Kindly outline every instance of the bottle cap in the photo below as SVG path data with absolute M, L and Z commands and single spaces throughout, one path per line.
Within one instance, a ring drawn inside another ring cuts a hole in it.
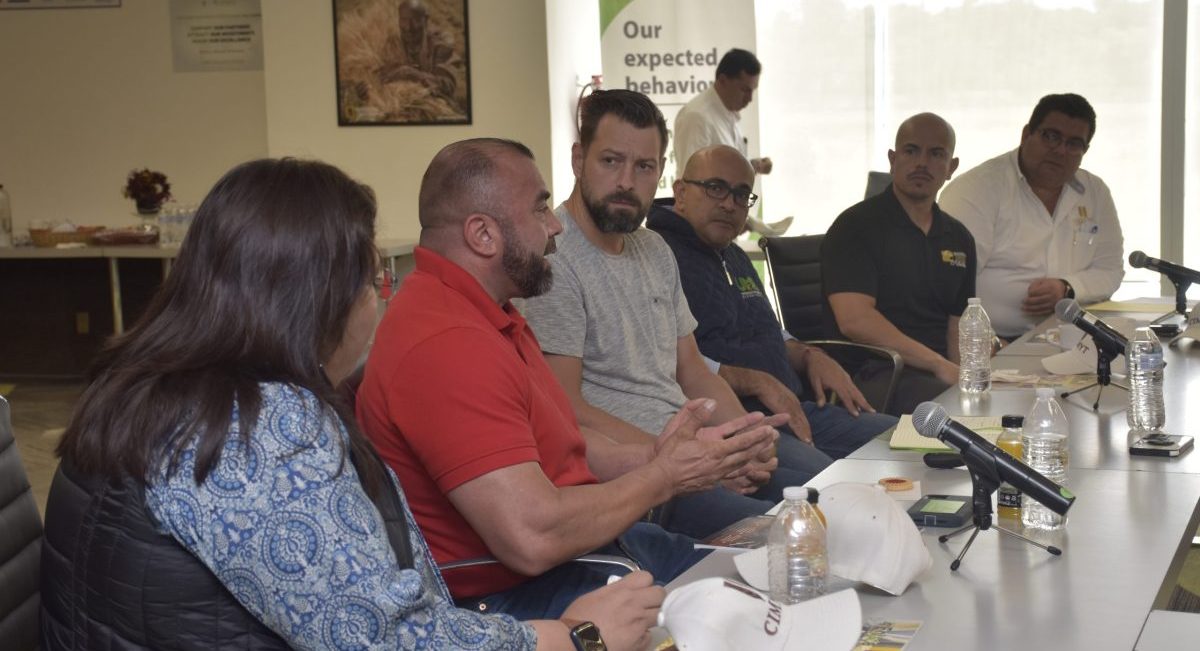
M 806 487 L 790 486 L 783 489 L 783 499 L 791 501 L 802 501 L 807 499 L 809 489 Z
M 977 297 L 972 297 L 968 299 L 968 304 L 971 305 L 980 305 L 981 303 L 981 299 Z
M 1021 428 L 1023 425 L 1023 416 L 1019 415 L 1003 415 L 1001 423 L 1003 428 Z
M 1036 389 L 1036 394 L 1038 398 L 1053 398 L 1055 394 L 1055 389 L 1051 387 L 1041 387 Z

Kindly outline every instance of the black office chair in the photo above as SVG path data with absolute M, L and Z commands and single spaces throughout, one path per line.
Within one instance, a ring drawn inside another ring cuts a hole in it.
M 892 370 L 890 379 L 882 393 L 864 394 L 870 404 L 882 413 L 888 413 L 897 382 L 904 366 L 903 360 L 897 352 L 884 347 L 826 338 L 824 307 L 821 282 L 820 249 L 824 234 L 792 237 L 763 237 L 758 242 L 765 255 L 766 267 L 775 301 L 777 313 L 786 330 L 794 336 L 808 344 L 820 347 L 843 366 L 852 377 L 869 360 L 880 360 L 890 363 Z
M 0 635 L 4 648 L 19 651 L 32 650 L 38 648 L 40 599 L 39 588 L 40 562 L 43 530 L 41 518 L 13 437 L 8 402 L 0 396 L 0 520 L 4 525 L 0 541 L 0 605 Z

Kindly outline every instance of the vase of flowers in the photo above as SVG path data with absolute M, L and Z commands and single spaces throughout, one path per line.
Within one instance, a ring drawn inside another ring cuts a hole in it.
M 153 215 L 158 213 L 164 201 L 171 199 L 170 188 L 166 175 L 160 172 L 144 168 L 140 170 L 134 170 L 129 173 L 126 184 L 123 190 L 123 195 L 134 200 L 139 214 L 148 215 Z

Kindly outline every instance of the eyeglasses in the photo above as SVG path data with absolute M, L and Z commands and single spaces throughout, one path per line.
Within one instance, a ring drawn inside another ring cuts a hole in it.
M 1088 150 L 1090 145 L 1085 141 L 1079 138 L 1068 138 L 1064 139 L 1064 135 L 1059 131 L 1055 129 L 1042 127 L 1037 130 L 1044 144 L 1051 148 L 1057 147 L 1060 143 L 1064 145 L 1066 150 L 1072 154 L 1083 154 Z
M 377 274 L 372 283 L 378 298 L 386 302 L 390 300 L 395 294 L 398 284 L 398 280 L 394 272 L 389 269 L 384 269 Z
M 681 179 L 686 183 L 702 187 L 708 197 L 720 202 L 732 194 L 735 204 L 740 207 L 747 208 L 754 206 L 758 198 L 756 194 L 747 189 L 733 189 L 726 182 L 715 180 L 702 181 L 687 179 Z

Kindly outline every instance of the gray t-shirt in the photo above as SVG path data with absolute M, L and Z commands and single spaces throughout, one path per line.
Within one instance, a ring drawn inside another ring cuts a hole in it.
M 643 228 L 625 236 L 623 253 L 612 256 L 593 245 L 578 227 L 563 204 L 555 210 L 565 230 L 557 238 L 557 252 L 549 256 L 554 274 L 553 288 L 545 295 L 521 302 L 520 307 L 545 353 L 576 357 L 582 359 L 582 395 L 587 402 L 656 436 L 687 400 L 676 379 L 678 338 L 691 334 L 697 325 L 688 307 L 671 250 L 658 234 Z

